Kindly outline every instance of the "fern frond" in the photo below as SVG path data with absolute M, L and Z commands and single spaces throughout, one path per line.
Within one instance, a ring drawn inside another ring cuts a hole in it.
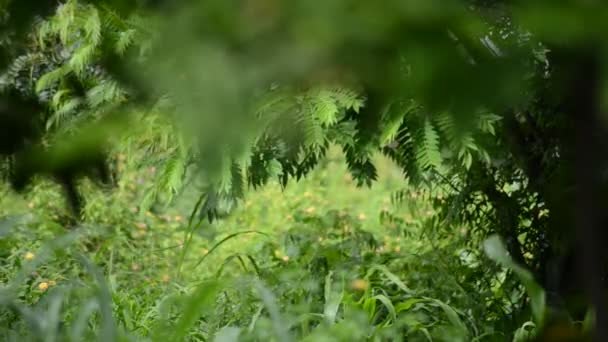
M 68 45 L 69 43 L 71 33 L 70 28 L 75 18 L 75 13 L 77 5 L 77 2 L 73 0 L 69 0 L 58 7 L 54 21 L 53 25 L 56 31 L 59 35 L 60 40 L 64 45 Z
M 86 67 L 91 62 L 96 51 L 96 47 L 91 44 L 85 44 L 77 49 L 73 54 L 71 58 L 68 63 L 69 65 L 76 73 L 78 75 L 82 74 Z
M 36 87 L 36 92 L 39 93 L 48 88 L 52 86 L 70 73 L 70 70 L 64 65 L 52 71 L 47 73 L 40 78 L 37 82 Z
M 421 139 L 418 143 L 418 147 L 416 155 L 419 166 L 423 170 L 432 168 L 436 169 L 441 167 L 442 159 L 439 147 L 439 136 L 433 125 L 429 119 L 426 119 L 423 128 Z
M 90 106 L 97 107 L 105 103 L 115 103 L 121 101 L 124 97 L 124 93 L 120 87 L 116 82 L 108 80 L 104 80 L 94 87 L 90 89 L 87 93 L 87 100 Z
M 490 135 L 495 135 L 496 133 L 495 127 L 502 118 L 499 116 L 492 113 L 484 113 L 479 116 L 478 126 L 479 128 L 482 132 L 492 134 Z
M 70 114 L 75 112 L 77 108 L 79 108 L 82 103 L 80 99 L 76 98 L 72 98 L 60 104 L 47 121 L 46 128 L 47 130 L 53 127 L 56 127 L 67 121 L 66 117 Z
M 96 46 L 100 43 L 101 39 L 101 32 L 102 26 L 98 10 L 93 6 L 89 6 L 89 12 L 85 21 L 83 28 L 87 38 L 89 42 L 92 46 Z
M 322 125 L 319 119 L 314 115 L 310 113 L 314 111 L 314 107 L 310 109 L 310 104 L 303 104 L 309 107 L 307 110 L 302 110 L 297 116 L 297 124 L 302 128 L 304 137 L 304 143 L 306 147 L 319 148 L 324 142 L 325 138 Z
M 55 109 L 59 108 L 63 102 L 64 98 L 70 95 L 71 91 L 67 89 L 59 89 L 53 96 L 51 100 L 51 107 Z
M 313 93 L 308 96 L 310 103 L 312 114 L 319 120 L 320 124 L 326 126 L 330 126 L 338 122 L 338 116 L 339 109 L 338 105 L 331 92 L 323 89 L 319 89 L 314 91 Z
M 183 178 L 185 174 L 185 166 L 186 162 L 180 153 L 175 153 L 173 157 L 166 162 L 164 169 L 160 177 L 159 182 L 159 188 L 164 194 L 168 196 L 167 202 L 171 202 L 175 194 L 179 192 L 183 183 Z
M 385 146 L 395 140 L 400 129 L 402 129 L 405 117 L 413 112 L 417 107 L 416 103 L 410 102 L 408 103 L 401 103 L 388 105 L 382 115 L 382 117 L 379 138 L 380 146 Z
M 135 39 L 136 35 L 136 31 L 133 29 L 129 29 L 121 32 L 118 34 L 118 38 L 116 42 L 115 48 L 116 52 L 120 55 L 124 55 L 124 54 L 127 50 L 133 43 Z
M 339 107 L 349 110 L 353 110 L 358 113 L 364 104 L 364 99 L 356 92 L 352 90 L 345 88 L 338 87 L 331 89 L 331 93 L 336 102 Z

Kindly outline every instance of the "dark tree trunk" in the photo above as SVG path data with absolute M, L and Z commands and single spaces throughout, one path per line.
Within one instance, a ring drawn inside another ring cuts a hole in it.
M 600 120 L 599 95 L 601 71 L 597 53 L 591 48 L 581 48 L 576 50 L 558 51 L 556 70 L 562 74 L 563 95 L 565 100 L 565 109 L 572 124 L 572 136 L 566 140 L 565 162 L 572 163 L 574 178 L 574 223 L 576 231 L 576 256 L 584 278 L 584 284 L 588 299 L 595 309 L 596 317 L 596 333 L 593 340 L 604 341 L 608 338 L 608 319 L 606 309 L 605 285 L 602 280 L 604 268 L 604 260 L 602 249 L 604 238 L 602 223 L 605 219 L 600 206 L 603 201 L 602 171 L 606 168 L 606 147 L 604 143 L 606 139 L 606 130 Z

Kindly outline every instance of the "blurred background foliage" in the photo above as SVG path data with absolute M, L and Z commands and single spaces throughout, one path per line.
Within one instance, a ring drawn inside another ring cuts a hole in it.
M 128 339 L 211 340 L 380 340 L 395 339 L 459 340 L 567 340 L 589 332 L 595 321 L 597 338 L 604 337 L 606 273 L 602 228 L 607 219 L 601 206 L 606 196 L 604 125 L 608 91 L 605 65 L 608 6 L 594 1 L 448 1 L 388 0 L 383 2 L 274 0 L 188 1 L 52 1 L 2 0 L 0 144 L 0 173 L 12 189 L 3 189 L 3 302 L 6 339 L 16 339 L 27 332 L 32 340 Z M 49 249 L 48 258 L 36 257 L 43 244 Z M 21 204 L 12 190 L 23 191 Z

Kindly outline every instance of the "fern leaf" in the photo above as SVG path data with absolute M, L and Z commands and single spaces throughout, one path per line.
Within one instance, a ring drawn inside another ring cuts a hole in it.
M 419 144 L 418 149 L 416 154 L 419 166 L 422 169 L 436 168 L 434 169 L 441 168 L 442 160 L 439 148 L 439 136 L 429 119 L 426 119 L 423 127 L 422 138 Z
M 183 178 L 185 171 L 185 161 L 179 153 L 176 153 L 171 159 L 167 161 L 159 182 L 160 186 L 159 188 L 168 196 L 168 202 L 172 201 L 174 195 L 181 189 Z
M 496 134 L 495 129 L 496 124 L 502 119 L 500 116 L 490 113 L 485 113 L 480 115 L 478 127 L 482 132 L 492 134 L 490 135 L 494 135 Z
M 85 44 L 75 51 L 71 58 L 69 62 L 69 66 L 78 74 L 82 74 L 86 67 L 92 59 L 95 52 L 95 46 L 91 44 Z
M 333 88 L 332 91 L 332 96 L 336 101 L 338 106 L 349 110 L 351 109 L 358 113 L 360 109 L 364 104 L 364 100 L 359 94 L 354 91 L 344 88 Z
M 63 102 L 64 97 L 69 95 L 70 91 L 67 89 L 59 89 L 53 96 L 51 102 L 51 106 L 56 109 L 60 107 L 62 102 Z
M 64 45 L 68 45 L 70 36 L 70 28 L 74 20 L 75 15 L 74 14 L 76 5 L 76 1 L 68 1 L 58 7 L 57 14 L 55 17 L 56 22 L 54 26 L 55 26 L 58 33 L 61 41 Z
M 339 110 L 338 106 L 332 95 L 329 91 L 323 90 L 319 90 L 312 95 L 310 100 L 313 113 L 319 121 L 321 125 L 330 126 L 337 123 L 338 119 L 337 115 Z
M 320 122 L 317 117 L 311 114 L 312 109 L 306 111 L 302 111 L 298 116 L 297 120 L 298 124 L 302 127 L 304 136 L 304 143 L 306 147 L 310 147 L 315 148 L 320 147 L 324 142 L 324 138 L 323 129 Z
M 87 17 L 83 28 L 86 35 L 89 41 L 92 46 L 96 46 L 100 43 L 101 39 L 101 22 L 98 10 L 94 7 L 90 5 L 90 10 Z
M 220 176 L 218 187 L 218 192 L 222 194 L 229 194 L 231 190 L 232 186 L 233 177 L 231 170 L 232 163 L 227 153 L 223 153 L 221 159 L 220 172 Z
M 81 101 L 77 98 L 73 98 L 59 105 L 47 122 L 46 127 L 48 129 L 59 126 L 66 121 L 66 117 L 73 112 L 81 105 Z
M 107 103 L 114 103 L 122 100 L 124 95 L 118 84 L 116 82 L 105 80 L 96 86 L 90 89 L 87 93 L 87 99 L 89 104 L 93 107 L 97 107 L 102 104 Z
M 404 117 L 412 111 L 416 107 L 412 102 L 404 108 L 402 105 L 394 106 L 387 106 L 383 114 L 382 126 L 380 134 L 380 142 L 381 146 L 384 146 L 391 142 L 396 138 L 404 120 Z
M 37 81 L 36 88 L 36 92 L 39 93 L 48 88 L 69 74 L 69 69 L 64 66 L 62 66 L 44 75 Z
M 116 42 L 115 47 L 116 52 L 120 55 L 124 55 L 127 49 L 131 46 L 134 41 L 136 35 L 136 31 L 133 29 L 128 29 L 128 30 L 120 32 L 118 38 Z

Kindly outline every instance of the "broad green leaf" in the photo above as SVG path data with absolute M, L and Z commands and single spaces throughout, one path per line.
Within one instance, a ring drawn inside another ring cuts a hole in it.
M 526 289 L 531 302 L 532 312 L 535 322 L 538 327 L 542 328 L 546 312 L 546 302 L 545 291 L 535 280 L 531 272 L 514 262 L 504 246 L 499 236 L 495 235 L 484 241 L 484 249 L 489 258 L 497 262 L 501 265 L 513 271 L 517 276 Z
M 344 295 L 344 291 L 337 293 L 332 288 L 332 280 L 333 272 L 330 271 L 326 277 L 325 280 L 324 299 L 325 297 L 324 309 L 323 314 L 326 321 L 331 324 L 335 323 L 339 308 L 342 301 Z
M 394 273 L 390 272 L 386 266 L 380 265 L 376 265 L 371 267 L 367 273 L 366 278 L 368 278 L 375 273 L 378 272 L 385 276 L 390 282 L 394 284 L 403 291 L 407 294 L 411 294 L 413 291 L 406 286 Z
M 239 337 L 241 333 L 241 329 L 236 327 L 224 327 L 217 333 L 213 340 L 213 342 L 237 342 L 239 341 Z
M 183 341 L 195 323 L 206 310 L 210 310 L 217 292 L 219 289 L 219 284 L 213 282 L 204 283 L 197 288 L 193 294 L 189 296 L 185 306 L 180 310 L 182 311 L 181 316 L 175 325 L 173 332 L 168 340 L 175 341 Z M 155 336 L 155 341 L 167 340 L 161 336 Z

